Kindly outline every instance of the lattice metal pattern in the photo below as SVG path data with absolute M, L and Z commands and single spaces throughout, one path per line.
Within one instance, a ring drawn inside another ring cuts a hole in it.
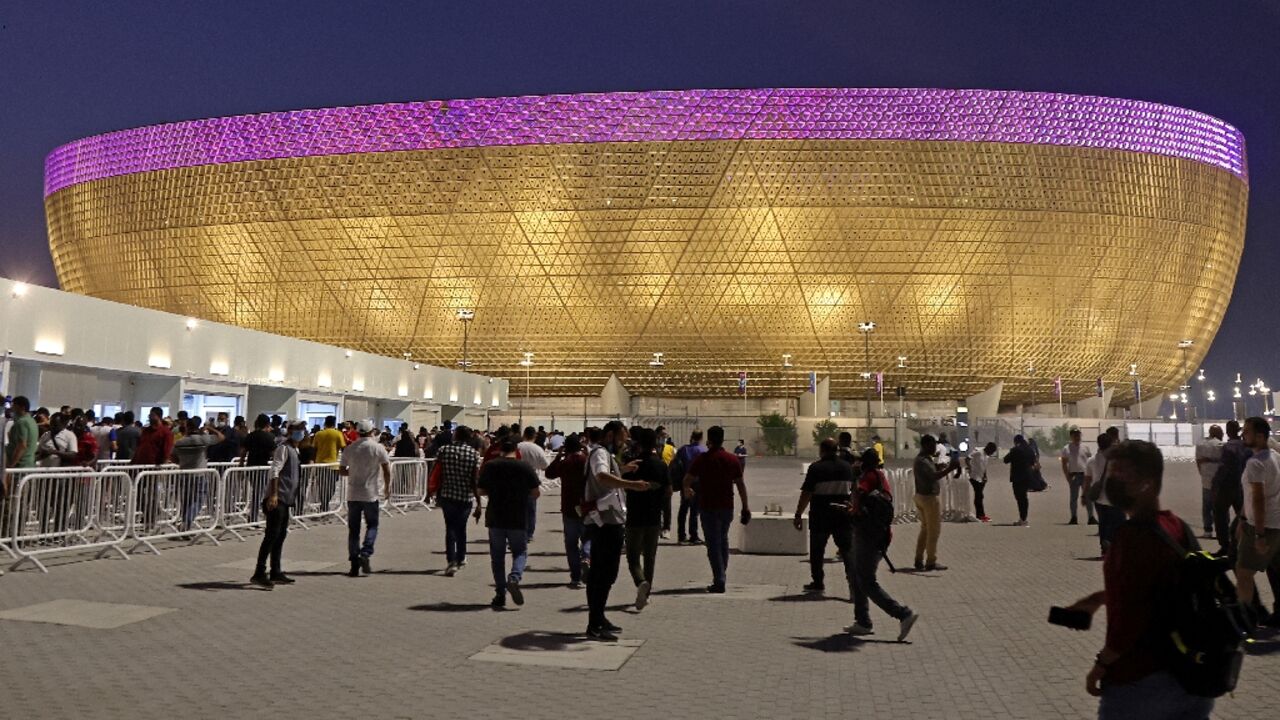
M 684 396 L 733 395 L 739 370 L 749 372 L 749 395 L 792 396 L 805 390 L 808 370 L 831 375 L 833 397 L 863 395 L 863 344 L 855 324 L 873 319 L 869 366 L 916 398 L 960 398 L 1005 379 L 1007 400 L 1030 395 L 1032 364 L 1037 400 L 1049 401 L 1053 377 L 1063 376 L 1067 399 L 1088 395 L 1099 376 L 1124 400 L 1130 393 L 1130 362 L 1151 393 L 1185 377 L 1178 339 L 1195 340 L 1186 365 L 1195 368 L 1211 342 L 1229 300 L 1243 241 L 1247 186 L 1240 176 L 1218 164 L 1148 153 L 1021 143 L 915 141 L 738 139 L 499 146 L 310 156 L 117 174 L 65 187 L 46 198 L 52 250 L 62 284 L 68 290 L 319 341 L 452 366 L 461 356 L 462 330 L 454 311 L 474 308 L 468 352 L 475 371 L 511 378 L 515 395 L 523 391 L 522 351 L 534 352 L 532 394 L 596 394 L 613 371 L 633 393 Z M 664 352 L 664 367 L 650 367 L 653 352 Z

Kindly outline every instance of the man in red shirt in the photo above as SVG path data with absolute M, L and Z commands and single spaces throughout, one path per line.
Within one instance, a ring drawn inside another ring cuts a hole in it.
M 143 428 L 136 450 L 131 460 L 131 465 L 159 465 L 169 461 L 175 441 L 172 432 L 163 422 L 163 412 L 160 407 L 152 407 L 149 413 L 147 427 Z M 160 496 L 158 483 L 154 480 L 139 485 L 138 490 L 145 527 L 149 529 L 155 526 L 159 513 Z
M 1099 720 L 1140 717 L 1210 717 L 1214 699 L 1189 695 L 1170 672 L 1170 653 L 1162 647 L 1163 630 L 1158 626 L 1157 611 L 1176 584 L 1179 557 L 1156 531 L 1157 526 L 1182 547 L 1194 547 L 1194 535 L 1188 526 L 1170 511 L 1160 509 L 1159 496 L 1162 487 L 1163 459 L 1159 449 L 1145 441 L 1129 440 L 1112 447 L 1107 459 L 1107 494 L 1114 508 L 1124 512 L 1129 520 L 1117 529 L 1104 562 L 1104 590 L 1078 601 L 1071 609 L 1093 613 L 1105 606 L 1107 621 L 1106 641 L 1086 679 L 1086 691 L 1100 698 Z
M 707 451 L 699 455 L 688 468 L 684 480 L 684 497 L 691 498 L 696 494 L 713 580 L 706 590 L 710 593 L 724 593 L 729 556 L 728 537 L 734 510 L 733 492 L 735 485 L 742 502 L 741 523 L 747 524 L 751 517 L 741 464 L 737 457 L 723 448 L 724 429 L 718 425 L 707 430 Z

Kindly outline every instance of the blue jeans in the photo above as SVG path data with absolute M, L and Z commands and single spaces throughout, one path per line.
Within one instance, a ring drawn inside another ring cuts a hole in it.
M 1157 672 L 1132 683 L 1104 687 L 1098 710 L 1099 720 L 1139 720 L 1146 718 L 1165 720 L 1208 720 L 1214 706 L 1214 699 L 1189 695 L 1168 672 Z
M 354 562 L 363 557 L 371 557 L 374 553 L 374 545 L 377 537 L 380 516 L 379 511 L 379 503 L 375 501 L 362 502 L 358 501 L 347 501 L 348 540 L 349 560 Z M 360 542 L 360 530 L 362 517 L 366 527 L 362 546 Z
M 492 571 L 498 595 L 505 598 L 508 576 L 505 569 L 505 558 L 508 545 L 513 557 L 511 576 L 518 581 L 522 579 L 527 560 L 527 538 L 524 530 L 489 528 L 489 546 Z
M 537 515 L 537 498 L 531 495 L 527 500 L 526 523 L 526 534 L 528 543 L 533 541 Z
M 584 522 L 579 518 L 563 517 L 564 545 L 572 582 L 581 582 L 581 565 L 584 560 L 589 562 L 592 542 L 586 535 Z
M 466 560 L 467 522 L 471 513 L 472 505 L 469 501 L 459 501 L 440 498 L 438 504 L 442 511 L 445 523 L 445 538 L 447 563 L 451 565 L 459 564 Z
M 722 587 L 726 584 L 726 573 L 729 562 L 729 532 L 733 518 L 733 510 L 701 510 L 700 516 L 707 555 L 712 571 L 714 585 Z
M 1070 473 L 1068 477 L 1069 491 L 1070 518 L 1074 521 L 1078 519 L 1078 502 L 1080 499 L 1079 495 L 1083 487 L 1084 479 L 1084 473 Z M 1085 503 L 1088 520 L 1096 520 L 1095 515 L 1095 509 L 1093 503 Z

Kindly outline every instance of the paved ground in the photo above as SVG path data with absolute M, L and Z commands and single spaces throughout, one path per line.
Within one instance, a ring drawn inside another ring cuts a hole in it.
M 1014 505 L 1006 482 L 993 480 L 988 509 L 996 524 L 944 524 L 941 559 L 952 567 L 946 573 L 881 575 L 888 590 L 924 615 L 908 644 L 891 643 L 897 626 L 878 613 L 876 639 L 858 642 L 840 633 L 853 614 L 843 595 L 814 601 L 799 593 L 809 574 L 801 557 L 733 556 L 729 578 L 746 600 L 682 596 L 689 584 L 708 581 L 703 548 L 666 545 L 660 548 L 654 602 L 640 615 L 620 607 L 634 596 L 629 578 L 615 586 L 613 616 L 629 642 L 617 672 L 507 664 L 498 655 L 544 650 L 583 651 L 584 594 L 568 590 L 555 515 L 544 515 L 526 582 L 527 605 L 497 613 L 486 606 L 492 594 L 484 546 L 473 541 L 471 563 L 456 578 L 443 578 L 443 526 L 439 513 L 420 512 L 384 522 L 372 578 L 344 578 L 345 532 L 336 526 L 291 533 L 285 561 L 298 563 L 297 585 L 266 592 L 243 585 L 248 573 L 234 567 L 255 553 L 257 540 L 168 549 L 162 555 L 65 563 L 44 575 L 29 569 L 0 577 L 0 614 L 58 600 L 29 614 L 77 611 L 78 599 L 145 607 L 104 610 L 137 622 L 113 628 L 101 609 L 80 610 L 96 628 L 0 619 L 6 680 L 0 684 L 0 709 L 13 718 L 217 717 L 562 718 L 587 713 L 614 717 L 745 718 L 768 717 L 1077 718 L 1093 716 L 1097 704 L 1083 690 L 1083 678 L 1102 640 L 1102 627 L 1080 634 L 1045 624 L 1047 609 L 1102 587 L 1092 528 L 1067 526 L 1064 482 L 1033 498 L 1031 529 L 1006 526 Z M 1280 641 L 1248 658 L 1237 697 L 1219 700 L 1217 718 L 1266 717 L 1280 694 Z M 793 508 L 799 468 L 797 462 L 752 460 L 747 473 L 757 509 L 772 500 Z M 1168 501 L 1183 517 L 1197 517 L 1198 488 L 1190 465 L 1177 465 L 1166 482 Z M 890 554 L 901 565 L 909 564 L 916 526 L 902 525 Z

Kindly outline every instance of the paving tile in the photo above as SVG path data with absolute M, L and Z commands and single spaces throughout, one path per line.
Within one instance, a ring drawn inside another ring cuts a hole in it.
M 0 620 L 45 623 L 99 629 L 113 629 L 140 622 L 161 615 L 176 611 L 171 608 L 97 602 L 73 599 L 59 599 L 0 612 Z

